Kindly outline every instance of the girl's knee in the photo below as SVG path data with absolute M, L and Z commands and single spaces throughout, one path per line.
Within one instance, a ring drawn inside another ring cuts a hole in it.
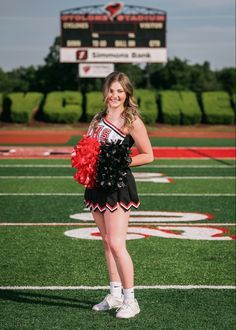
M 108 245 L 109 243 L 109 248 L 110 248 L 114 256 L 118 257 L 124 253 L 125 251 L 126 253 L 126 248 L 124 242 L 120 240 L 114 239 L 116 240 L 112 239 L 114 240 L 110 239 Z
M 110 250 L 110 245 L 108 236 L 105 234 L 106 235 L 102 235 L 103 244 L 105 249 L 108 250 Z

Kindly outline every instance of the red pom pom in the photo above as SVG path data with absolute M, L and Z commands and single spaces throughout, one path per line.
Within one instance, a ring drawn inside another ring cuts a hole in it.
M 76 168 L 77 171 L 74 175 L 74 179 L 79 183 L 90 189 L 94 187 L 95 182 L 96 178 L 96 168 L 98 156 L 100 152 L 100 144 L 97 139 L 93 137 L 85 136 L 79 142 L 74 148 L 71 154 L 71 159 L 72 167 Z

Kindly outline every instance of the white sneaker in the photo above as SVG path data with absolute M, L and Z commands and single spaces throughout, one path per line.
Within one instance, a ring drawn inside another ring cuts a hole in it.
M 123 303 L 123 304 L 119 309 L 116 315 L 117 318 L 125 318 L 125 319 L 133 317 L 140 312 L 140 310 L 139 305 L 136 299 L 132 300 L 134 301 L 128 301 Z
M 104 311 L 109 310 L 113 308 L 118 308 L 122 306 L 124 300 L 124 296 L 122 294 L 121 298 L 119 298 L 115 297 L 110 294 L 109 294 L 104 298 L 103 302 L 102 300 L 99 304 L 94 305 L 92 309 L 96 311 Z

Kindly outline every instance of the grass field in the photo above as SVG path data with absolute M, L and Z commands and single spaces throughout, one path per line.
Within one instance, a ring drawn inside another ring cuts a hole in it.
M 101 239 L 90 239 L 96 235 L 97 230 L 88 211 L 83 208 L 83 187 L 78 185 L 72 178 L 73 172 L 68 159 L 5 159 L 1 157 L 0 163 L 0 329 L 143 329 L 147 327 L 154 329 L 236 329 L 235 304 L 235 164 L 234 160 L 204 159 L 160 159 L 147 166 L 134 168 L 133 173 L 159 173 L 171 179 L 170 183 L 136 181 L 142 205 L 131 217 L 127 245 L 135 266 L 135 276 L 136 294 L 142 312 L 132 320 L 116 320 L 114 310 L 104 313 L 92 312 L 91 307 L 103 298 L 107 292 L 108 278 Z M 219 145 L 226 146 L 233 146 L 223 139 Z M 86 238 L 77 238 L 83 232 Z M 67 236 L 65 232 L 71 233 L 73 237 Z M 147 212 L 153 212 L 150 219 Z M 89 235 L 89 230 L 96 234 Z

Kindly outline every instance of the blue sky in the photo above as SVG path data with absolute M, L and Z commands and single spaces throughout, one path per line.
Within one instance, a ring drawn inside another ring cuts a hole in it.
M 153 0 L 126 0 L 122 1 L 127 5 L 137 5 L 158 8 L 167 11 L 168 19 L 168 30 L 167 34 L 168 50 L 168 55 L 171 59 L 176 56 L 182 59 L 187 59 L 191 64 L 198 63 L 203 63 L 205 60 L 210 62 L 213 69 L 220 69 L 224 67 L 235 66 L 235 16 L 235 0 L 161 0 L 157 1 Z M 59 15 L 61 10 L 83 6 L 92 5 L 106 4 L 113 1 L 106 1 L 102 0 L 96 1 L 66 0 L 0 0 L 0 67 L 5 71 L 22 66 L 39 65 L 43 64 L 44 60 L 55 37 L 60 34 L 60 28 Z

